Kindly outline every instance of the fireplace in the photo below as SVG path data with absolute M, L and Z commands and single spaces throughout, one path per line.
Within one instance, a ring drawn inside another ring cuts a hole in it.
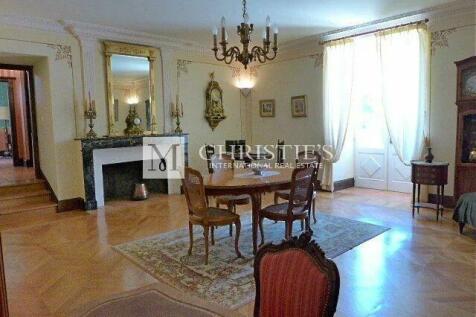
M 140 183 L 146 184 L 147 188 L 150 193 L 161 193 L 168 194 L 168 187 L 167 180 L 163 179 L 143 179 L 142 174 L 142 161 L 135 161 L 133 162 L 126 162 L 113 164 L 103 165 L 102 170 L 103 175 L 104 201 L 107 201 L 117 199 L 130 199 L 132 193 L 134 188 L 135 184 Z
M 91 210 L 104 206 L 105 200 L 121 198 L 129 199 L 132 192 L 132 186 L 136 183 L 142 182 L 146 184 L 150 192 L 154 192 L 172 194 L 180 194 L 180 180 L 174 179 L 166 179 L 142 180 L 142 152 L 143 136 L 123 136 L 121 137 L 108 137 L 93 139 L 80 139 L 83 159 L 83 169 L 85 196 L 85 201 L 84 206 L 85 210 Z M 188 165 L 188 134 L 163 134 L 152 136 L 157 138 L 164 137 L 178 137 L 184 149 L 185 159 L 185 165 Z

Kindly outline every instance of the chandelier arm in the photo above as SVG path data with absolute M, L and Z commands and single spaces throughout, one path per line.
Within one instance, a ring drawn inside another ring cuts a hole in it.
M 232 63 L 235 58 L 236 60 L 236 56 L 240 55 L 239 54 L 239 48 L 236 46 L 234 46 L 230 48 L 226 51 L 225 59 L 225 63 L 228 64 Z M 228 58 L 230 59 L 227 59 Z
M 219 57 L 218 52 L 218 50 L 214 50 L 215 54 L 215 58 L 219 61 L 224 61 L 226 57 L 226 56 L 223 55 L 223 53 L 222 53 L 222 57 Z
M 273 49 L 274 54 L 272 56 L 267 54 L 266 57 L 267 60 L 271 60 L 270 61 L 275 59 L 277 55 L 277 50 L 275 50 Z
M 253 56 L 256 60 L 256 57 L 260 63 L 264 63 L 266 60 L 266 54 L 262 47 L 256 46 L 254 46 L 251 51 Z

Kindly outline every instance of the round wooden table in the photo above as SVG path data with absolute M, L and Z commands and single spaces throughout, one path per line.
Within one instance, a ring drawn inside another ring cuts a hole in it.
M 204 177 L 204 181 L 205 191 L 207 196 L 237 195 L 246 194 L 250 195 L 252 203 L 252 217 L 253 253 L 257 252 L 257 244 L 258 222 L 259 220 L 258 213 L 261 208 L 261 195 L 266 192 L 272 192 L 290 188 L 293 169 L 284 168 L 278 169 L 266 169 L 261 176 L 255 175 L 251 169 L 247 169 L 221 170 Z

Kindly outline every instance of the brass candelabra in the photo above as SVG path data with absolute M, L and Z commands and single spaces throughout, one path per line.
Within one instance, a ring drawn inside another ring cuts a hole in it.
M 183 104 L 179 102 L 178 96 L 175 104 L 172 103 L 172 111 L 171 113 L 172 117 L 176 119 L 176 124 L 175 133 L 182 133 L 183 131 L 181 127 L 181 125 L 180 118 L 183 117 Z M 179 105 L 180 103 L 180 107 Z
M 94 126 L 94 121 L 96 118 L 97 114 L 96 112 L 95 101 L 91 99 L 90 92 L 89 95 L 88 107 L 84 114 L 85 118 L 89 121 L 88 125 L 89 127 L 89 131 L 86 135 L 86 138 L 91 139 L 97 138 L 97 133 L 93 130 Z

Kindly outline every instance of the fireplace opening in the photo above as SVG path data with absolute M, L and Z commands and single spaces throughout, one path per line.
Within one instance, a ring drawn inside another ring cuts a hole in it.
M 102 166 L 104 186 L 104 200 L 106 201 L 111 200 L 130 199 L 136 183 L 142 183 L 146 184 L 147 188 L 150 193 L 159 193 L 168 194 L 168 184 L 166 179 L 143 179 L 142 174 L 142 161 L 135 161 L 133 162 L 128 162 L 104 165 Z

